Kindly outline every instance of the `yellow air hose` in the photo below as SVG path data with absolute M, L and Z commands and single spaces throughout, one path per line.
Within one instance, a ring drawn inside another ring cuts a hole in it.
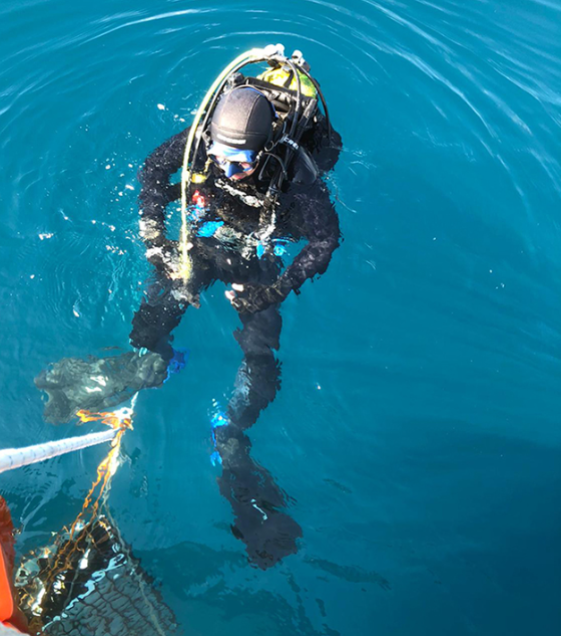
M 188 252 L 192 246 L 190 242 L 187 214 L 187 192 L 192 180 L 191 166 L 194 162 L 195 158 L 190 159 L 193 143 L 197 130 L 208 104 L 219 86 L 228 75 L 240 64 L 263 61 L 274 56 L 282 56 L 282 51 L 278 47 L 271 46 L 264 49 L 255 48 L 238 56 L 223 70 L 210 87 L 197 111 L 189 133 L 185 149 L 181 178 L 181 215 L 182 223 L 180 239 L 180 262 L 179 275 L 187 284 L 192 272 L 192 263 Z

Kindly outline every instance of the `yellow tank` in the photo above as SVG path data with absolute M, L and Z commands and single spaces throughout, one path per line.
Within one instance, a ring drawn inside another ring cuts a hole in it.
M 278 68 L 270 69 L 259 75 L 257 78 L 278 86 L 284 87 L 289 77 L 291 71 L 279 66 Z M 317 98 L 317 92 L 315 86 L 307 76 L 299 70 L 298 72 L 301 85 L 301 92 L 305 97 Z M 296 91 L 297 89 L 297 81 L 296 77 L 293 77 L 288 89 Z

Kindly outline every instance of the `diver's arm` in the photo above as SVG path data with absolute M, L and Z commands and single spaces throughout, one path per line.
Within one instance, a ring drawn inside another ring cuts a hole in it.
M 327 187 L 319 178 L 312 186 L 296 185 L 291 186 L 291 190 L 304 222 L 304 233 L 309 242 L 296 257 L 292 263 L 277 280 L 273 285 L 252 284 L 233 285 L 233 289 L 226 292 L 226 296 L 234 307 L 241 313 L 261 311 L 272 305 L 281 303 L 291 291 L 297 292 L 305 281 L 323 273 L 327 270 L 333 251 L 339 246 L 340 234 L 338 216 L 330 199 Z
M 309 188 L 304 188 L 294 193 L 295 198 L 304 220 L 306 237 L 309 242 L 296 257 L 292 263 L 284 272 L 275 285 L 285 298 L 291 291 L 297 292 L 306 280 L 325 273 L 327 269 L 334 251 L 339 245 L 340 237 L 339 219 L 329 195 L 329 191 L 324 181 L 318 180 Z
M 321 172 L 325 173 L 333 169 L 338 160 L 340 152 L 342 148 L 342 139 L 340 135 L 333 127 L 329 130 L 326 117 L 319 113 L 316 124 L 302 136 L 301 143 L 311 154 Z
M 170 138 L 149 155 L 138 175 L 141 186 L 139 198 L 141 220 L 140 225 L 140 235 L 147 248 L 160 247 L 166 243 L 165 211 L 167 205 L 181 196 L 180 184 L 169 184 L 169 178 L 182 167 L 182 164 L 189 127 L 183 131 Z

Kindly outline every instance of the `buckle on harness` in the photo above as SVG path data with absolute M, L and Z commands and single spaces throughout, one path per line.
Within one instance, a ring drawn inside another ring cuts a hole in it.
M 286 135 L 283 135 L 279 141 L 279 143 L 284 143 L 291 147 L 292 149 L 297 150 L 300 148 L 299 144 L 295 141 Z

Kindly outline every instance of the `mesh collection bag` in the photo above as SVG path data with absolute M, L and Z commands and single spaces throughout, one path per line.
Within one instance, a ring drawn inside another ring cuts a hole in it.
M 16 585 L 19 591 L 21 609 L 28 616 L 31 634 L 44 634 L 48 636 L 166 636 L 176 633 L 177 625 L 173 613 L 165 604 L 150 578 L 133 555 L 107 514 L 99 514 L 88 523 L 75 529 L 72 535 L 67 531 L 58 535 L 52 548 L 28 555 L 22 562 L 16 576 Z

